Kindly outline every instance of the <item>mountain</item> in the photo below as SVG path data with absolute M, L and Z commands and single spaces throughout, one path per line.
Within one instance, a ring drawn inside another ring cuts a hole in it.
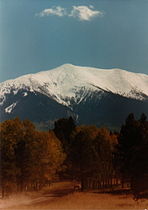
M 78 123 L 113 126 L 117 126 L 123 122 L 128 113 L 133 112 L 137 115 L 139 115 L 143 112 L 148 113 L 148 75 L 138 73 L 134 73 L 119 69 L 100 69 L 88 67 L 80 67 L 70 64 L 66 64 L 52 70 L 44 71 L 34 74 L 25 75 L 12 80 L 8 80 L 4 82 L 0 83 L 0 106 L 1 114 L 0 119 L 1 121 L 12 118 L 17 116 L 23 119 L 27 118 L 37 123 L 52 123 L 57 119 L 63 117 L 72 116 L 76 119 Z

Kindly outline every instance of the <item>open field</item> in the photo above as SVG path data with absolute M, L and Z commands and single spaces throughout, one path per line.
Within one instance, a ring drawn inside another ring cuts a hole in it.
M 69 182 L 63 182 L 61 183 L 56 183 L 54 184 L 49 188 L 44 189 L 42 192 L 32 193 L 27 193 L 20 195 L 14 195 L 6 199 L 2 200 L 0 200 L 0 209 L 4 210 L 33 210 L 56 209 L 60 210 L 61 209 L 81 209 L 79 210 L 88 209 L 136 209 L 141 209 L 143 210 L 148 209 L 148 200 L 144 199 L 139 200 L 138 202 L 134 201 L 131 194 L 114 193 L 114 194 L 107 193 L 93 192 L 73 192 L 72 184 Z

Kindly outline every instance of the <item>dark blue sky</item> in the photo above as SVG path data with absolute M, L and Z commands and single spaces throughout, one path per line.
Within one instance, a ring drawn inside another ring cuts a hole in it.
M 75 65 L 86 66 L 91 66 L 101 68 L 111 68 L 115 67 L 124 69 L 135 72 L 139 72 L 148 74 L 148 0 L 0 0 L 0 81 L 2 81 L 20 76 L 29 73 L 34 73 L 43 70 L 51 69 L 65 63 L 71 63 Z

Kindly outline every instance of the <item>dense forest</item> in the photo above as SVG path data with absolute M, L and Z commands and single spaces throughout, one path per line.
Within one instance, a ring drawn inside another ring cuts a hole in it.
M 126 119 L 119 132 L 113 132 L 106 128 L 99 128 L 95 126 L 84 126 L 86 125 L 77 126 L 72 118 L 64 119 L 60 119 L 56 121 L 53 130 L 45 131 L 38 131 L 30 120 L 21 120 L 17 118 L 0 123 L 0 137 L 1 141 L 0 148 L 0 171 L 0 175 L 2 198 L 9 193 L 26 191 L 39 190 L 46 185 L 50 185 L 53 181 L 62 179 L 71 180 L 76 180 L 81 183 L 81 191 L 92 189 L 104 189 L 110 187 L 113 191 L 115 186 L 120 185 L 122 188 L 126 182 L 135 196 L 139 196 L 148 190 L 148 134 L 148 123 L 146 115 L 142 114 L 140 119 L 135 119 L 134 114 L 131 113 Z

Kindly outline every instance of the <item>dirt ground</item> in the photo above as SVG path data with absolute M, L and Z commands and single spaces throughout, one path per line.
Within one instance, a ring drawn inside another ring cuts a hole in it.
M 109 193 L 101 193 L 96 191 L 90 192 L 73 192 L 73 188 L 72 183 L 68 182 L 61 182 L 59 183 L 54 183 L 50 188 L 46 188 L 41 192 L 30 193 L 26 193 L 19 195 L 13 195 L 6 199 L 0 199 L 0 209 L 3 210 L 42 210 L 46 209 L 51 210 L 58 210 L 62 209 L 69 210 L 82 210 L 86 209 L 95 210 L 100 209 L 98 210 L 104 209 L 108 210 L 109 209 L 124 209 L 122 210 L 135 209 L 148 210 L 148 199 L 140 199 L 138 202 L 133 200 L 132 194 L 126 194 L 121 192 L 117 192 L 113 194 Z

